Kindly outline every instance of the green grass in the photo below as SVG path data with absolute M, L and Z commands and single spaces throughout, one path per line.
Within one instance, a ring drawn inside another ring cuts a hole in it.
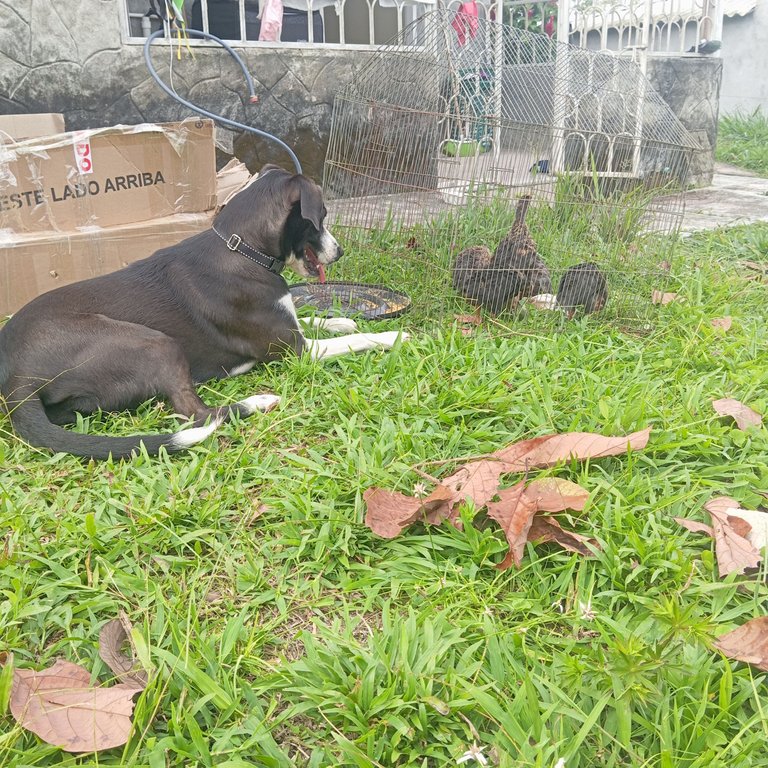
M 768 116 L 758 109 L 749 114 L 739 113 L 721 118 L 719 125 L 716 153 L 717 160 L 734 164 L 756 172 L 764 176 L 768 176 Z
M 269 390 L 285 398 L 279 411 L 222 427 L 214 438 L 185 454 L 123 463 L 85 463 L 28 449 L 10 436 L 7 420 L 0 424 L 0 651 L 13 651 L 17 666 L 44 666 L 60 655 L 110 678 L 96 651 L 99 628 L 123 609 L 137 628 L 140 656 L 154 668 L 152 682 L 137 704 L 134 735 L 125 749 L 80 758 L 64 754 L 16 727 L 7 708 L 7 682 L 0 676 L 0 766 L 220 766 L 451 766 L 475 741 L 500 766 L 580 767 L 731 768 L 768 765 L 767 674 L 720 657 L 710 639 L 766 611 L 765 579 L 719 579 L 710 541 L 680 529 L 673 516 L 703 517 L 700 505 L 714 494 L 727 493 L 753 509 L 768 486 L 768 432 L 741 432 L 713 415 L 710 399 L 730 395 L 768 412 L 766 288 L 738 259 L 765 260 L 768 226 L 759 225 L 686 240 L 673 274 L 684 300 L 655 310 L 655 329 L 644 338 L 586 319 L 554 332 L 463 335 L 449 326 L 419 333 L 398 349 L 320 364 L 290 359 L 203 389 L 211 403 Z M 413 527 L 394 541 L 377 540 L 363 525 L 362 492 L 374 484 L 409 492 L 421 478 L 410 468 L 418 462 L 485 453 L 514 440 L 555 431 L 588 430 L 619 434 L 652 425 L 650 445 L 642 453 L 557 468 L 555 474 L 578 481 L 593 493 L 586 510 L 568 520 L 575 530 L 599 539 L 603 551 L 591 561 L 546 546 L 528 550 L 521 570 L 496 571 L 506 545 L 496 526 L 472 527 L 473 510 L 464 509 L 465 529 Z M 168 412 L 149 404 L 138 413 L 91 417 L 80 428 L 121 433 L 173 428 Z M 733 316 L 728 334 L 710 327 L 712 317 Z M 370 328 L 396 328 L 397 320 Z

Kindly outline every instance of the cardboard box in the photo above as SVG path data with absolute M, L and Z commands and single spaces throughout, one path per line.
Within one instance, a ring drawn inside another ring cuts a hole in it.
M 0 319 L 16 311 L 38 295 L 64 285 L 117 270 L 135 261 L 148 257 L 157 250 L 177 243 L 210 227 L 214 211 L 198 213 L 180 214 L 144 222 L 120 225 L 96 231 L 29 233 L 0 236 Z
M 216 210 L 251 180 L 250 174 L 241 162 L 233 160 L 216 175 L 216 209 L 197 213 L 181 214 L 111 227 L 86 229 L 72 232 L 31 232 L 19 234 L 0 230 L 0 321 L 40 294 L 67 284 L 114 271 L 153 254 L 156 250 L 173 245 L 210 227 Z
M 39 114 L 26 114 L 0 115 L 0 143 L 16 142 L 28 139 L 61 133 L 65 131 L 64 115 L 57 113 L 41 113 Z
M 82 227 L 96 226 L 104 228 L 185 213 L 202 212 L 213 208 L 216 202 L 214 133 L 212 120 L 191 119 L 179 123 L 124 126 L 60 134 L 0 146 L 0 228 L 14 232 L 72 231 Z

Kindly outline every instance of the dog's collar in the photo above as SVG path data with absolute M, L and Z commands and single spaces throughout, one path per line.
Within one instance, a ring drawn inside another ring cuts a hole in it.
M 280 274 L 285 265 L 284 261 L 267 255 L 251 246 L 238 235 L 234 233 L 227 237 L 223 235 L 214 227 L 212 227 L 213 232 L 222 240 L 224 241 L 228 249 L 239 253 L 255 263 L 267 269 L 275 274 Z

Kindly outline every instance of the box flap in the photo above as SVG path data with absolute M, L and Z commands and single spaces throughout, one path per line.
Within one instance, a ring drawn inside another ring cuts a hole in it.
M 65 132 L 65 125 L 64 116 L 59 113 L 40 113 L 38 114 L 24 114 L 0 115 L 0 143 L 6 143 L 38 137 L 42 137 Z

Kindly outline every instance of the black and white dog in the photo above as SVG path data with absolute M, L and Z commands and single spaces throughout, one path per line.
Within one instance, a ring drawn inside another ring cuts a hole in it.
M 326 213 L 320 188 L 306 177 L 267 165 L 255 180 L 233 197 L 215 217 L 212 228 L 114 273 L 65 286 L 38 297 L 16 313 L 0 331 L 0 400 L 17 434 L 32 445 L 97 459 L 130 457 L 143 444 L 151 456 L 163 446 L 170 452 L 181 450 L 205 439 L 233 412 L 241 416 L 272 409 L 279 399 L 271 394 L 257 395 L 225 407 L 210 408 L 198 396 L 194 383 L 246 373 L 257 364 L 292 352 L 322 359 L 378 347 L 391 348 L 400 334 L 393 332 L 348 335 L 327 340 L 306 340 L 300 328 L 287 285 L 280 272 L 286 265 L 305 277 L 324 275 L 324 266 L 340 259 L 343 250 L 323 224 Z M 114 437 L 78 434 L 58 426 L 75 421 L 77 413 L 125 410 L 156 396 L 166 399 L 176 414 L 195 419 L 191 428 L 170 434 Z M 333 331 L 355 330 L 353 321 L 342 319 L 316 322 Z

